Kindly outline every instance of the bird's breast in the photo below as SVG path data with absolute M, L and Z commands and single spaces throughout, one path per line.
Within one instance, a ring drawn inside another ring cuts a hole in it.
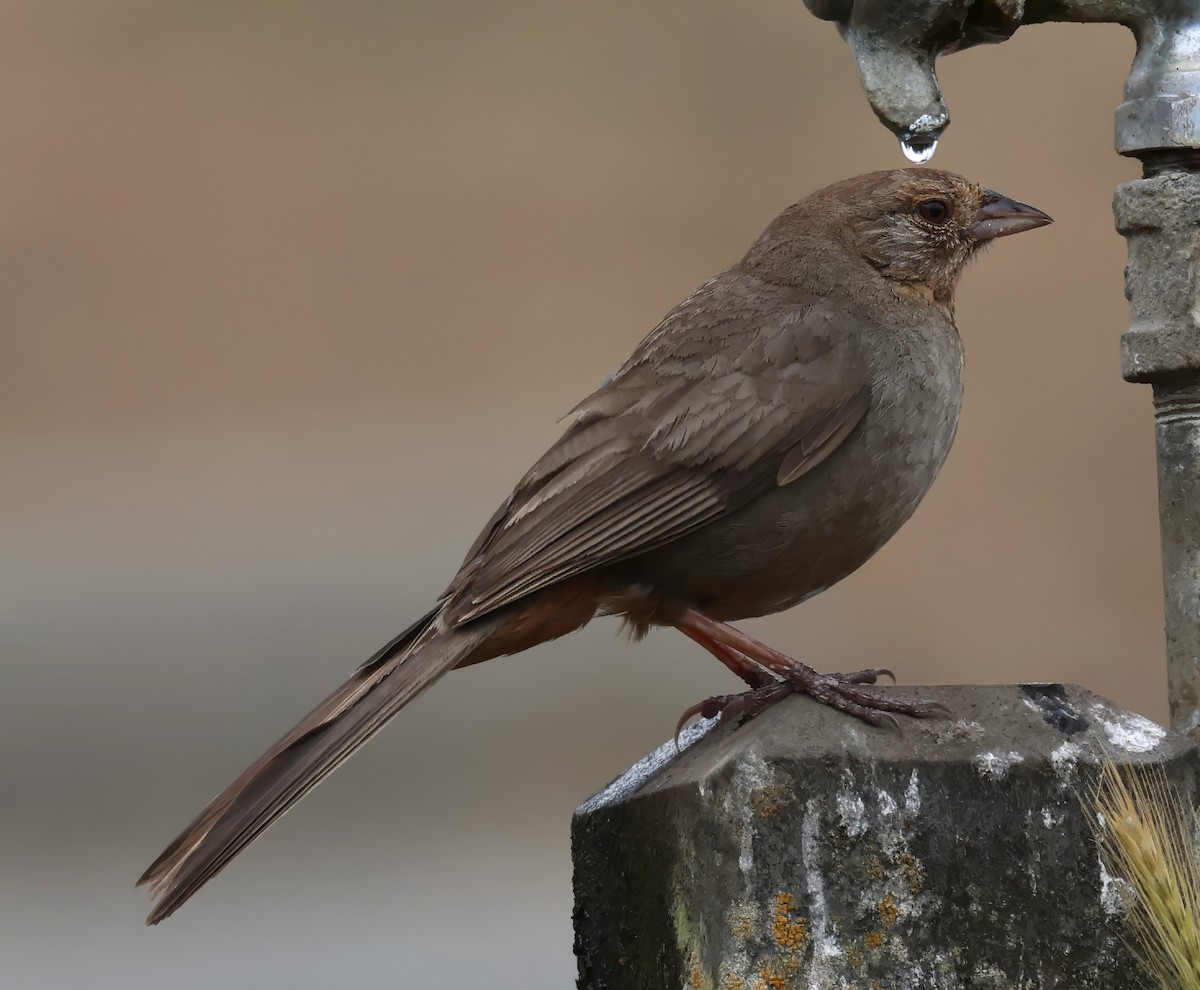
M 718 618 L 731 619 L 766 614 L 790 607 L 841 580 L 871 557 L 910 517 L 945 462 L 955 434 L 962 402 L 963 351 L 952 322 L 940 320 L 879 341 L 873 360 L 872 402 L 861 423 L 823 463 L 797 481 L 770 491 L 740 509 L 652 556 L 664 587 L 676 588 Z

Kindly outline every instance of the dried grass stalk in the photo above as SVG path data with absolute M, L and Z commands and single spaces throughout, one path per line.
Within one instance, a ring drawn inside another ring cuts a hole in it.
M 1196 856 L 1196 816 L 1184 806 L 1177 791 L 1160 771 L 1119 770 L 1113 762 L 1106 760 L 1091 798 L 1093 827 L 1103 866 L 1117 880 L 1130 925 L 1129 947 L 1163 990 L 1200 990 L 1200 871 Z

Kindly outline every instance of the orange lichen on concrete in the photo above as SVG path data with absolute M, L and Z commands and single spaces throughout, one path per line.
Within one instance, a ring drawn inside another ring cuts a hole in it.
M 792 894 L 781 891 L 777 896 L 772 924 L 772 933 L 776 942 L 780 947 L 794 951 L 803 946 L 807 938 L 807 929 L 804 919 L 798 915 L 793 919 L 794 901 Z
M 765 982 L 770 990 L 787 990 L 787 978 L 781 973 L 775 972 L 775 968 L 767 962 L 762 968 L 760 975 L 764 984 Z
M 884 925 L 889 927 L 895 924 L 899 916 L 899 910 L 891 894 L 887 894 L 879 903 L 877 908 L 880 919 Z
M 756 790 L 751 796 L 751 804 L 755 814 L 761 819 L 768 819 L 778 813 L 785 804 L 789 803 L 791 792 L 789 788 L 781 784 L 777 784 Z
M 876 881 L 883 879 L 884 875 L 884 870 L 882 862 L 877 854 L 872 853 L 868 856 L 867 865 L 867 872 L 870 879 Z
M 801 958 L 793 952 L 779 958 L 768 959 L 762 966 L 759 975 L 768 990 L 787 990 L 796 986 L 796 977 L 800 974 L 801 964 Z
M 689 979 L 690 985 L 697 990 L 702 987 L 704 982 L 703 975 L 699 967 L 694 965 L 691 969 Z
M 865 935 L 864 942 L 869 949 L 878 949 L 886 942 L 886 936 L 882 933 L 877 931 L 873 931 Z
M 897 856 L 906 882 L 912 895 L 919 895 L 923 890 L 923 870 L 919 862 L 911 854 L 904 853 Z

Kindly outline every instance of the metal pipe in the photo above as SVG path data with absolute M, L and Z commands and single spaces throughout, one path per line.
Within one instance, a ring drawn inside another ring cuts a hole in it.
M 936 75 L 936 57 L 979 44 L 1004 41 L 1024 24 L 1054 21 L 1121 23 L 1132 30 L 1139 45 L 1115 120 L 1115 150 L 1143 160 L 1144 177 L 1119 186 L 1113 203 L 1117 228 L 1130 247 L 1125 286 L 1134 322 L 1122 338 L 1122 368 L 1126 380 L 1152 384 L 1155 410 L 1171 726 L 1200 742 L 1200 286 L 1196 277 L 1200 250 L 1200 0 L 804 0 L 814 15 L 835 22 L 853 52 L 868 100 L 882 122 L 896 134 L 909 160 L 928 161 L 950 119 Z
M 1170 705 L 1173 728 L 1200 740 L 1200 369 L 1200 336 L 1197 325 L 1200 303 L 1196 261 L 1200 256 L 1200 174 L 1182 166 L 1200 166 L 1200 152 L 1190 151 L 1167 162 L 1147 162 L 1147 177 L 1119 186 L 1113 204 L 1118 229 L 1127 239 L 1130 260 L 1126 270 L 1126 290 L 1134 322 L 1122 338 L 1122 366 L 1126 380 L 1152 384 L 1154 398 Z

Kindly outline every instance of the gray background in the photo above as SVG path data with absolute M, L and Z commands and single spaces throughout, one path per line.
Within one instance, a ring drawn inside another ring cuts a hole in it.
M 0 23 L 0 257 L 3 666 L 0 673 L 0 982 L 10 987 L 326 987 L 352 984 L 561 990 L 572 985 L 568 821 L 575 804 L 668 735 L 684 706 L 734 685 L 725 670 L 678 635 L 660 632 L 631 647 L 608 621 L 533 653 L 450 676 L 168 923 L 147 931 L 134 877 L 203 803 L 356 664 L 429 603 L 506 490 L 558 431 L 554 420 L 603 377 L 672 304 L 739 255 L 773 214 L 809 190 L 852 173 L 903 164 L 892 139 L 871 117 L 837 32 L 792 1 L 199 3 L 11 0 Z M 909 526 L 859 574 L 809 605 L 750 627 L 820 667 L 893 666 L 911 681 L 1075 680 L 1160 721 L 1165 715 L 1150 392 L 1119 381 L 1124 245 L 1111 228 L 1110 190 L 1138 168 L 1111 153 L 1111 118 L 1134 46 L 1120 28 L 1027 28 L 1008 44 L 948 58 L 941 73 L 956 121 L 935 161 L 1053 213 L 1056 226 L 999 246 L 967 275 L 957 306 L 968 352 L 968 395 L 958 443 L 941 480 Z

